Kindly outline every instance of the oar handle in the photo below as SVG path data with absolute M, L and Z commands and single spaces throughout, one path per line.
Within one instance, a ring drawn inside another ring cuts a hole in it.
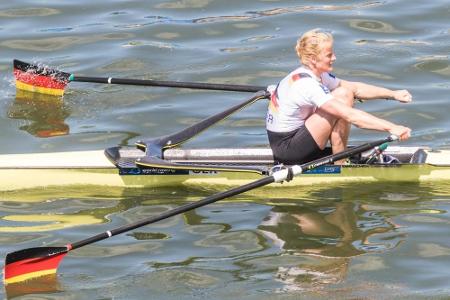
M 254 92 L 263 91 L 267 90 L 267 87 L 263 86 L 244 85 L 224 84 L 204 83 L 171 81 L 149 80 L 129 79 L 123 78 L 101 77 L 94 77 L 76 76 L 72 74 L 69 78 L 69 81 L 86 82 L 98 83 L 131 85 L 146 86 L 168 87 L 185 88 L 195 89 L 214 90 L 228 91 L 245 92 Z

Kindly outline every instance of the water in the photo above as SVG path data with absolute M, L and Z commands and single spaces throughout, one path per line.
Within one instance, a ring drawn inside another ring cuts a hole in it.
M 413 128 L 414 135 L 405 145 L 419 144 L 437 148 L 448 148 L 450 143 L 449 121 L 447 117 L 450 69 L 449 52 L 450 48 L 449 1 L 302 1 L 224 1 L 202 0 L 158 1 L 17 1 L 0 3 L 0 125 L 1 153 L 17 153 L 96 149 L 133 143 L 139 139 L 171 133 L 236 103 L 250 95 L 241 93 L 70 83 L 63 101 L 31 99 L 15 91 L 12 70 L 12 59 L 46 64 L 77 75 L 260 85 L 273 84 L 298 64 L 293 47 L 300 33 L 318 26 L 333 31 L 337 58 L 335 72 L 338 76 L 393 88 L 407 88 L 415 99 L 410 105 L 382 101 L 357 104 L 359 108 Z M 32 298 L 148 299 L 248 299 L 347 298 L 404 298 L 449 297 L 450 244 L 448 237 L 449 227 L 450 192 L 446 184 L 362 185 L 317 187 L 280 195 L 283 199 L 273 199 L 268 195 L 243 196 L 216 204 L 73 251 L 62 261 L 56 280 L 10 288 L 8 296 L 27 293 Z M 64 245 L 163 211 L 212 193 L 191 187 L 183 189 L 50 189 L 1 194 L 0 247 L 2 255 L 19 249 L 45 245 Z M 256 103 L 188 142 L 188 146 L 255 146 L 267 144 L 264 128 L 265 103 Z M 353 128 L 351 142 L 356 143 L 384 135 Z

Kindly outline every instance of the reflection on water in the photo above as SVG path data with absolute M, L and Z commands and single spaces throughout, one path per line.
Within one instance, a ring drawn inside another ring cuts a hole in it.
M 338 283 L 344 280 L 352 257 L 370 252 L 385 251 L 395 247 L 403 237 L 396 236 L 395 230 L 396 226 L 392 221 L 376 211 L 369 210 L 363 205 L 351 202 L 338 202 L 326 205 L 306 205 L 274 207 L 270 213 L 259 226 L 264 235 L 287 254 L 301 257 L 300 262 L 292 265 L 279 267 L 276 277 L 285 284 L 287 289 L 305 289 L 333 283 Z
M 270 289 L 282 293 L 323 293 L 329 297 L 337 284 L 351 284 L 355 280 L 349 274 L 356 272 L 381 272 L 389 267 L 384 256 L 392 256 L 401 251 L 401 244 L 417 242 L 418 256 L 437 259 L 446 258 L 450 252 L 444 245 L 423 243 L 419 235 L 409 242 L 409 233 L 416 227 L 428 226 L 427 232 L 442 225 L 447 212 L 449 188 L 444 184 L 373 184 L 338 185 L 322 188 L 316 186 L 297 188 L 296 193 L 287 191 L 286 198 L 271 198 L 244 194 L 138 229 L 104 242 L 96 243 L 73 251 L 63 264 L 63 288 L 59 285 L 54 289 L 63 295 L 70 294 L 71 286 L 87 285 L 82 289 L 92 296 L 116 289 L 112 284 L 106 287 L 101 280 L 86 280 L 90 278 L 107 278 L 112 282 L 120 281 L 124 290 L 120 293 L 130 293 L 131 297 L 141 298 L 149 288 L 158 295 L 168 292 L 175 296 L 190 290 L 219 288 L 217 295 L 224 293 L 216 283 L 226 281 L 226 286 L 244 282 L 246 287 L 236 287 L 237 294 L 247 287 Z M 3 211 L 24 216 L 36 221 L 39 212 L 42 216 L 61 213 L 67 216 L 91 216 L 104 221 L 96 224 L 80 222 L 62 231 L 57 225 L 44 236 L 29 227 L 29 232 L 19 232 L 16 237 L 24 235 L 19 245 L 30 246 L 47 241 L 51 243 L 60 240 L 72 242 L 116 227 L 159 215 L 187 201 L 211 194 L 211 191 L 186 187 L 178 189 L 128 189 L 112 190 L 111 198 L 96 198 L 95 193 L 104 196 L 108 192 L 85 188 L 74 189 L 72 199 L 62 190 L 54 190 L 50 202 L 30 192 L 31 201 L 2 202 Z M 392 273 L 404 273 L 405 269 L 400 268 Z M 102 262 L 100 267 L 91 261 Z
M 245 261 L 245 264 L 254 266 L 265 265 L 269 262 L 276 270 L 273 278 L 284 284 L 280 291 L 290 291 L 303 290 L 318 291 L 332 284 L 345 282 L 353 257 L 375 253 L 382 253 L 393 250 L 407 239 L 406 229 L 396 223 L 396 219 L 410 220 L 412 216 L 422 215 L 445 215 L 447 211 L 432 208 L 433 204 L 429 202 L 431 195 L 445 194 L 448 189 L 442 186 L 432 186 L 411 184 L 401 185 L 389 185 L 370 184 L 372 185 L 341 186 L 328 189 L 317 189 L 309 194 L 317 201 L 311 201 L 307 198 L 296 202 L 287 199 L 282 204 L 274 206 L 258 227 L 267 240 L 282 251 L 276 257 L 262 259 L 258 258 Z M 387 268 L 379 258 L 378 262 L 372 261 L 369 266 L 374 270 Z M 437 223 L 440 218 L 432 217 L 415 217 L 413 221 L 430 223 L 430 218 L 434 218 Z M 439 253 L 448 253 L 448 249 L 438 246 L 430 246 L 426 248 L 440 249 Z M 278 259 L 280 264 L 275 263 Z
M 6 294 L 8 299 L 12 299 L 18 297 L 31 294 L 50 294 L 62 291 L 62 288 L 57 278 L 57 274 L 52 274 L 19 283 L 10 284 L 5 287 Z
M 378 234 L 382 234 L 393 230 L 396 226 L 387 219 L 373 211 L 369 211 L 362 205 L 351 203 L 336 203 L 335 205 L 314 207 L 309 206 L 285 207 L 275 207 L 259 227 L 270 238 L 283 249 L 307 254 L 330 257 L 351 257 L 371 251 L 385 250 L 392 247 L 392 243 L 378 244 L 370 241 Z
M 26 124 L 20 126 L 19 129 L 27 132 L 32 135 L 42 138 L 65 135 L 69 134 L 69 125 L 65 123 L 65 119 L 70 115 L 70 111 L 68 107 L 64 105 L 63 99 L 60 97 L 29 92 L 20 90 L 16 90 L 16 96 L 15 100 L 10 106 L 8 110 L 8 117 L 14 119 L 25 120 Z
M 39 198 L 40 193 L 46 193 L 46 189 L 38 189 L 33 193 L 17 193 L 17 198 L 13 197 L 9 198 L 6 193 L 0 195 L 0 209 L 3 213 L 0 219 L 0 233 L 5 233 L 4 242 L 14 241 L 19 235 L 5 235 L 8 233 L 26 233 L 49 232 L 61 230 L 69 228 L 103 223 L 107 221 L 107 215 L 110 213 L 116 213 L 121 211 L 132 204 L 127 201 L 121 201 L 116 194 L 112 193 L 109 197 L 105 196 L 98 198 L 96 196 L 99 191 L 107 191 L 107 189 L 85 187 L 85 188 L 77 187 L 82 190 L 73 192 L 69 189 L 60 188 L 52 197 L 48 192 L 46 197 Z M 26 241 L 30 242 L 43 236 L 33 235 L 28 234 Z M 19 199 L 23 199 L 22 203 Z

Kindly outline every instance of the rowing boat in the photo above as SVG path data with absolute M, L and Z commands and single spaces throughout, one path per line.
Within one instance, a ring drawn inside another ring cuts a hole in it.
M 89 185 L 127 187 L 160 187 L 178 185 L 217 185 L 236 186 L 271 174 L 275 170 L 284 167 L 274 163 L 271 150 L 266 148 L 167 149 L 162 158 L 148 155 L 140 149 L 129 147 L 113 147 L 105 150 L 50 153 L 41 153 L 0 155 L 0 191 L 15 190 L 50 186 Z M 371 181 L 427 181 L 450 180 L 450 150 L 435 151 L 425 147 L 391 146 L 382 153 L 391 159 L 396 159 L 396 163 L 378 163 L 370 164 L 358 163 L 366 160 L 369 151 L 354 159 L 355 163 L 347 165 L 326 165 L 297 176 L 291 182 L 285 182 L 283 186 L 318 184 L 334 182 Z M 275 182 L 272 187 L 281 186 Z
M 186 141 L 235 112 L 261 99 L 267 99 L 267 92 L 262 91 L 255 94 L 250 98 L 224 111 L 209 117 L 178 132 L 166 136 L 137 141 L 135 147 L 112 147 L 105 150 L 23 154 L 0 154 L 0 191 L 8 191 L 53 186 L 86 185 L 128 187 L 159 187 L 179 185 L 220 186 L 237 186 L 271 174 L 283 167 L 275 162 L 270 148 L 241 148 L 184 149 L 180 146 Z M 389 146 L 382 154 L 390 159 L 391 163 L 383 162 L 370 164 L 366 163 L 369 150 L 351 159 L 352 163 L 348 165 L 324 165 L 300 175 L 289 182 L 285 182 L 283 186 L 305 185 L 338 182 L 371 181 L 427 181 L 450 180 L 450 150 L 434 150 L 424 147 Z M 276 187 L 281 185 L 273 182 L 269 187 Z
M 269 98 L 270 94 L 266 90 L 262 90 L 249 99 L 223 112 L 210 117 L 179 132 L 166 136 L 138 141 L 135 147 L 112 147 L 105 150 L 56 153 L 24 154 L 0 155 L 0 169 L 1 191 L 13 191 L 41 187 L 58 186 L 65 190 L 67 186 L 97 187 L 122 186 L 128 187 L 155 186 L 172 186 L 176 184 L 203 185 L 235 185 L 237 186 L 208 196 L 200 200 L 169 209 L 158 215 L 145 218 L 59 247 L 50 246 L 27 248 L 6 254 L 3 272 L 3 282 L 5 286 L 12 285 L 36 278 L 54 275 L 61 261 L 68 252 L 159 221 L 259 188 L 276 187 L 285 182 L 284 187 L 316 183 L 339 181 L 383 180 L 396 181 L 449 180 L 450 151 L 436 151 L 423 147 L 392 147 L 387 149 L 389 143 L 399 139 L 394 135 L 347 149 L 343 151 L 325 156 L 316 160 L 291 166 L 284 166 L 275 162 L 271 150 L 267 148 L 221 149 L 184 149 L 180 147 L 184 142 L 233 113 L 258 100 Z M 51 86 L 49 78 L 43 75 L 37 75 L 42 88 L 38 91 L 60 93 L 71 76 L 63 77 L 61 85 Z M 34 88 L 32 84 L 36 74 L 24 74 L 24 70 L 18 69 L 14 71 L 22 81 L 22 88 Z M 349 158 L 352 164 L 341 166 L 332 164 Z M 57 73 L 49 72 L 52 76 Z

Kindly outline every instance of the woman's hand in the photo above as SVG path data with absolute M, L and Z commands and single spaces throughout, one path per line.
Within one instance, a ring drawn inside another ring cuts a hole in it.
M 393 99 L 394 99 L 400 102 L 407 103 L 411 102 L 412 100 L 412 95 L 406 90 L 397 90 L 393 91 Z
M 400 125 L 395 125 L 395 126 L 390 129 L 392 130 L 389 130 L 389 133 L 394 135 L 398 136 L 400 141 L 402 141 L 408 139 L 411 135 L 411 129 L 407 127 Z

